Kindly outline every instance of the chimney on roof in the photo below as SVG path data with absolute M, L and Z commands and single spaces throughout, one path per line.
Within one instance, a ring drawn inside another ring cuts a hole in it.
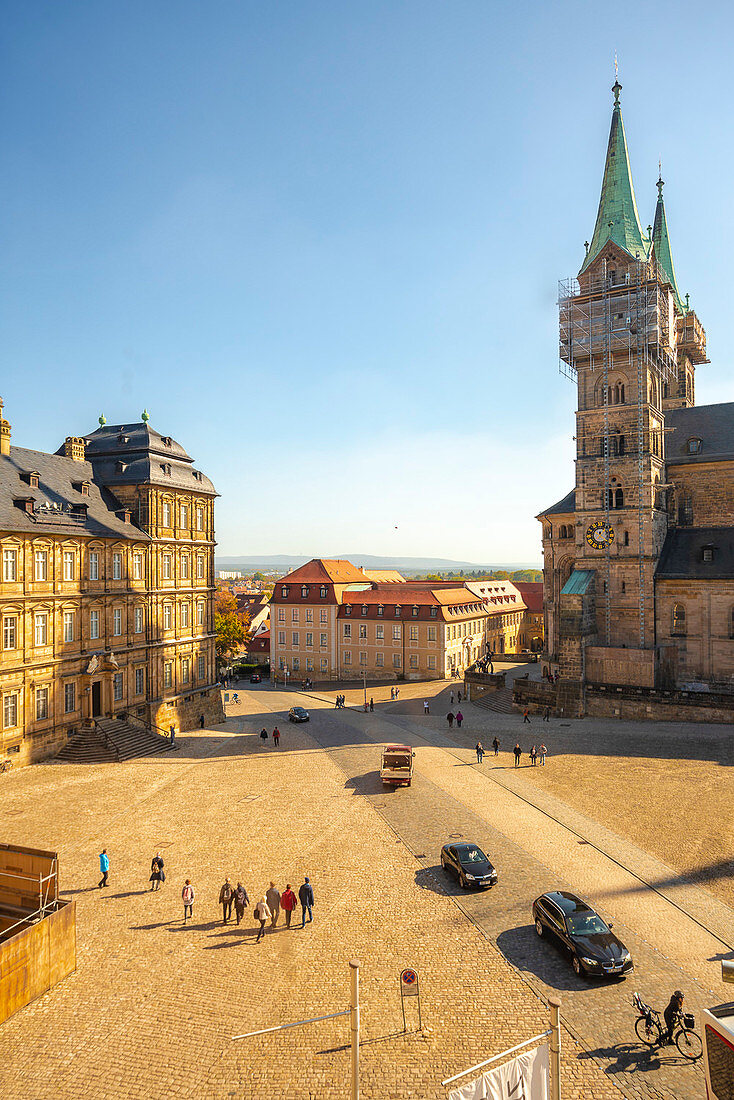
M 3 409 L 3 402 L 0 398 L 0 455 L 8 456 L 10 452 L 11 425 L 8 421 L 4 419 L 2 415 Z
M 78 461 L 85 461 L 85 440 L 80 437 L 71 437 L 66 437 L 64 451 L 66 457 Z

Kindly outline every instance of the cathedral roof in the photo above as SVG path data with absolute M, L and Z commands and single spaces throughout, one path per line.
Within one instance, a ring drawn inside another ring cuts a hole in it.
M 666 442 L 666 461 L 668 465 L 734 460 L 734 402 L 673 409 L 665 412 Z M 700 441 L 699 449 L 692 451 L 689 446 L 690 441 Z
M 663 196 L 664 182 L 660 176 L 657 183 L 658 194 L 653 227 L 653 245 L 655 259 L 665 274 L 672 287 L 677 306 L 682 312 L 686 312 L 677 286 L 668 232 Z
M 712 527 L 708 528 L 676 528 L 667 533 L 656 571 L 656 578 L 661 579 L 681 580 L 734 579 L 734 532 L 732 527 Z
M 616 82 L 613 89 L 615 97 L 600 199 L 594 233 L 580 273 L 584 272 L 599 254 L 606 243 L 612 241 L 634 258 L 638 253 L 641 258 L 649 257 L 651 240 L 643 234 L 638 215 L 632 179 L 624 127 L 619 100 L 620 84 Z
M 575 512 L 575 490 L 571 490 L 565 497 L 549 508 L 539 513 L 537 518 L 543 517 L 554 514 L 566 514 Z

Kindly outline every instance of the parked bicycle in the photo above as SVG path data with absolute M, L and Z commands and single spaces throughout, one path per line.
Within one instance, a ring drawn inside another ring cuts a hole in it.
M 680 1012 L 677 1017 L 672 1030 L 672 1038 L 668 1040 L 668 1027 L 661 1019 L 661 1013 L 645 1003 L 638 994 L 633 993 L 633 1004 L 639 1014 L 635 1024 L 635 1030 L 638 1037 L 642 1042 L 651 1047 L 664 1045 L 669 1041 L 674 1042 L 681 1055 L 689 1060 L 694 1061 L 701 1057 L 703 1049 L 702 1039 L 694 1029 L 695 1021 L 693 1014 Z
M 11 770 L 13 765 L 12 761 L 8 759 L 0 760 L 0 773 L 6 772 Z

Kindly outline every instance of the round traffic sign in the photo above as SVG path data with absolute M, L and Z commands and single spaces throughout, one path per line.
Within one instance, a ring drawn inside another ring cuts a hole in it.
M 401 980 L 404 985 L 411 986 L 417 982 L 417 973 L 412 969 L 404 969 L 401 974 Z

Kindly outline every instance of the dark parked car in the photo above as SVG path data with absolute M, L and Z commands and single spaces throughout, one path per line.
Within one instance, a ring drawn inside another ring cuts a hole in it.
M 254 673 L 250 678 L 250 683 L 256 684 L 261 682 L 261 677 L 259 673 Z
M 303 707 L 295 706 L 289 710 L 288 717 L 290 722 L 306 722 L 310 720 L 309 713 Z
M 478 887 L 490 887 L 496 884 L 498 879 L 497 871 L 481 848 L 472 843 L 463 842 L 444 845 L 441 851 L 441 862 L 442 868 L 454 874 L 463 888 Z
M 537 935 L 554 937 L 571 956 L 573 968 L 577 975 L 626 975 L 633 971 L 633 962 L 629 951 L 611 930 L 611 923 L 607 924 L 590 905 L 570 892 L 559 890 L 543 894 L 533 902 L 532 913 Z

